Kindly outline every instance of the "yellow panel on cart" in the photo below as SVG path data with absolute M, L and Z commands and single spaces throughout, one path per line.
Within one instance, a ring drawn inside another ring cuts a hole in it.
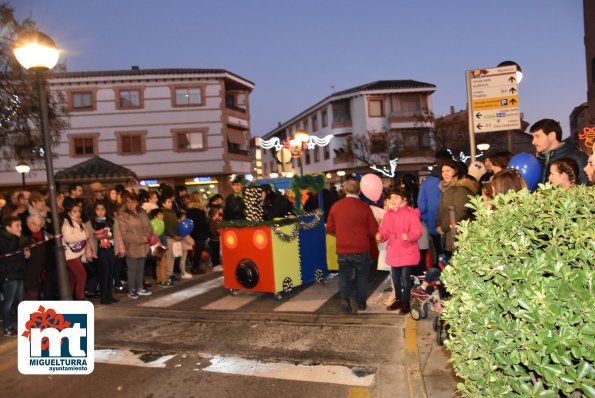
M 298 237 L 289 242 L 283 240 L 276 236 L 275 232 L 271 230 L 272 240 L 273 262 L 275 266 L 274 276 L 275 290 L 279 292 L 283 291 L 283 282 L 286 278 L 290 278 L 293 287 L 298 286 L 302 284 L 299 262 L 299 252 Z M 295 224 L 282 226 L 278 229 L 285 235 L 291 235 L 294 230 Z
M 327 266 L 329 271 L 338 271 L 338 261 L 336 253 L 336 237 L 330 234 L 326 234 L 326 246 Z

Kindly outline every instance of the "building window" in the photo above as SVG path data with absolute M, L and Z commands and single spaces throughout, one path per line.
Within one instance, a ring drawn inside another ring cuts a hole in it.
M 307 131 L 308 129 L 308 122 L 307 118 L 302 121 L 302 129 Z
M 370 99 L 368 102 L 369 112 L 369 116 L 372 117 L 383 117 L 384 115 L 384 105 L 383 107 L 384 101 L 381 99 Z
M 121 155 L 144 154 L 145 150 L 146 132 L 144 131 L 142 132 L 116 132 L 116 135 L 118 143 L 118 154 Z
M 318 119 L 316 114 L 312 116 L 312 131 L 317 131 L 318 129 Z
M 392 102 L 395 116 L 410 117 L 419 115 L 424 113 L 427 109 L 427 96 L 418 94 L 403 94 L 401 95 L 397 95 L 392 97 Z
M 317 146 L 312 150 L 314 154 L 314 163 L 316 163 L 320 161 L 320 157 L 319 150 L 320 147 Z
M 190 129 L 192 130 L 185 129 L 180 130 L 172 130 L 173 137 L 174 143 L 174 151 L 178 152 L 193 151 L 203 151 L 207 149 L 207 133 L 208 133 L 206 129 Z
M 311 156 L 310 151 L 305 151 L 305 164 L 308 165 L 311 163 Z
M 329 145 L 327 145 L 323 147 L 323 156 L 324 160 L 326 160 L 330 159 L 330 149 Z
M 83 135 L 69 136 L 70 146 L 70 157 L 85 157 L 92 156 L 97 154 L 97 146 L 98 138 L 99 134 L 93 134 L 89 135 Z
M 89 91 L 87 92 L 75 92 L 71 93 L 71 109 L 75 111 L 80 110 L 94 110 L 93 92 Z
M 371 134 L 370 137 L 370 153 L 376 154 L 378 153 L 382 153 L 386 152 L 386 138 L 384 134 Z
M 321 120 L 322 126 L 323 128 L 328 126 L 328 114 L 327 110 L 323 110 L 321 113 Z
M 205 95 L 203 86 L 175 86 L 171 88 L 172 90 L 172 106 L 176 107 L 193 106 L 205 105 Z
M 142 97 L 140 89 L 122 89 L 118 90 L 117 97 L 117 101 L 118 101 L 117 105 L 118 109 L 135 109 L 142 108 Z

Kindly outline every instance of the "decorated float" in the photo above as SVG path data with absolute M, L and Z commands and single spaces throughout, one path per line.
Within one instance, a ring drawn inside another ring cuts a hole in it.
M 224 287 L 234 294 L 240 291 L 264 292 L 273 293 L 278 300 L 295 287 L 315 281 L 323 283 L 328 274 L 327 261 L 326 236 L 323 211 L 319 209 L 312 212 L 304 212 L 300 207 L 302 190 L 307 189 L 319 192 L 324 185 L 324 175 L 307 175 L 302 177 L 284 178 L 258 181 L 246 188 L 244 196 L 246 207 L 246 219 L 220 222 L 220 228 Z M 291 186 L 297 204 L 296 217 L 263 221 L 262 186 L 257 184 L 270 184 L 276 189 L 287 189 Z

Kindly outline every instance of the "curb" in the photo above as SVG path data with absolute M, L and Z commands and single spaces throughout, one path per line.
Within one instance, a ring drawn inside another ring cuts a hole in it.
M 428 398 L 421 368 L 417 342 L 417 323 L 409 316 L 407 316 L 405 328 L 405 345 L 406 351 L 405 356 L 406 376 L 409 394 L 410 397 L 420 398 Z

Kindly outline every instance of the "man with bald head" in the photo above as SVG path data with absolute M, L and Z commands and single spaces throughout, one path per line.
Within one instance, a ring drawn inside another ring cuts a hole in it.
M 377 231 L 377 224 L 370 206 L 359 199 L 360 187 L 359 182 L 353 179 L 349 179 L 343 184 L 346 194 L 344 198 L 338 201 L 331 207 L 327 222 L 327 232 L 336 236 L 336 250 L 339 266 L 339 285 L 342 302 L 341 311 L 345 314 L 353 314 L 354 312 L 351 306 L 351 279 L 354 272 L 356 277 L 356 302 L 359 310 L 365 310 L 368 293 L 368 277 L 372 259 L 370 255 L 370 244 Z

